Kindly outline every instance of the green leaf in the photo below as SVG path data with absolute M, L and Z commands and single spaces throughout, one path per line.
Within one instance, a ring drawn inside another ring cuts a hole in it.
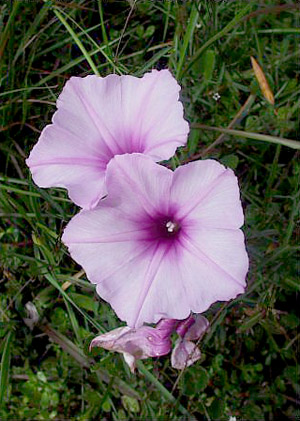
M 154 34 L 155 30 L 155 26 L 153 25 L 149 25 L 151 26 L 148 26 L 144 34 L 144 38 L 146 38 L 146 39 L 151 37 Z
M 221 158 L 221 162 L 227 167 L 228 167 L 234 170 L 237 168 L 239 162 L 239 158 L 237 155 L 231 154 L 229 155 L 227 155 Z
M 211 405 L 209 406 L 208 411 L 211 418 L 215 420 L 220 420 L 222 416 L 224 413 L 225 406 L 225 402 L 222 400 L 215 397 Z
M 140 410 L 139 401 L 138 403 L 137 399 L 125 395 L 121 398 L 124 408 L 129 412 L 138 413 Z
M 144 32 L 144 26 L 142 25 L 138 25 L 136 28 L 136 32 L 138 37 L 141 39 L 143 38 Z
M 101 407 L 104 412 L 110 412 L 111 410 L 111 405 L 109 399 L 107 399 L 102 403 Z
M 256 325 L 258 322 L 262 320 L 262 316 L 261 311 L 257 311 L 255 314 L 245 319 L 245 320 L 238 330 L 240 332 L 244 332 Z
M 76 293 L 70 293 L 69 295 L 73 300 L 79 307 L 84 309 L 88 311 L 97 312 L 99 304 L 99 302 L 94 300 L 93 298 L 86 295 L 84 295 Z
M 261 420 L 265 419 L 264 416 L 263 409 L 259 406 L 255 404 L 251 403 L 249 403 L 244 406 L 242 410 L 243 419 L 252 420 Z
M 185 373 L 184 378 L 184 384 L 183 388 L 184 392 L 185 395 L 190 396 L 196 395 L 207 387 L 209 380 L 209 376 L 205 368 L 201 367 L 197 367 L 197 371 L 195 372 L 191 370 L 187 370 Z
M 288 279 L 283 279 L 283 283 L 290 287 L 292 289 L 296 291 L 300 291 L 300 286 L 299 282 L 298 282 L 294 280 L 290 279 L 286 278 Z
M 213 73 L 215 65 L 215 54 L 214 50 L 207 50 L 204 54 L 202 59 L 201 60 L 201 68 L 204 79 L 207 81 L 211 80 L 212 78 Z

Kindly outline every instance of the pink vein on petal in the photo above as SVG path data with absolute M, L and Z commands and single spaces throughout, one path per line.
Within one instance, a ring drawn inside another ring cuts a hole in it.
M 121 166 L 122 165 L 118 165 L 119 168 L 122 173 L 127 180 L 129 185 L 130 185 L 135 193 L 139 196 L 144 210 L 150 218 L 151 219 L 153 219 L 152 214 L 155 213 L 155 209 L 148 200 L 145 200 L 145 194 L 140 190 L 138 185 L 128 174 Z M 150 207 L 150 213 L 148 210 Z
M 110 153 L 111 153 L 113 157 L 115 154 L 111 149 L 105 139 L 105 135 L 104 137 L 102 133 L 103 128 L 108 134 L 115 145 L 119 150 L 119 146 L 116 140 L 110 131 L 103 122 L 103 121 L 100 116 L 95 111 L 91 105 L 87 103 L 79 91 L 75 88 L 76 91 L 82 103 L 86 109 L 89 115 L 91 115 L 92 119 L 91 119 L 97 129 L 105 144 Z M 98 122 L 99 120 L 102 126 L 100 129 Z
M 51 159 L 44 161 L 40 161 L 36 163 L 32 164 L 30 164 L 31 167 L 35 167 L 47 165 L 70 165 L 89 166 L 94 165 L 98 167 L 102 166 L 102 168 L 106 166 L 101 159 L 95 158 L 81 158 L 73 157 L 75 158 L 69 157 L 61 157 L 63 158 L 56 157 L 58 158 Z
M 73 240 L 72 239 L 71 244 L 81 244 L 104 243 L 111 243 L 124 242 L 139 241 L 143 241 L 152 240 L 152 236 L 149 236 L 148 229 L 137 229 L 139 230 L 135 230 L 114 234 L 110 234 L 109 236 L 100 238 L 83 239 Z
M 136 120 L 139 121 L 139 125 L 135 126 L 139 128 L 135 130 L 135 135 L 137 135 L 139 141 L 138 143 L 139 149 L 141 146 L 141 134 L 142 128 L 143 118 L 141 118 L 141 113 L 143 117 L 145 115 L 147 111 L 148 105 L 150 103 L 150 99 L 154 90 L 156 89 L 152 89 L 148 88 L 149 89 L 145 92 L 144 99 L 144 100 L 140 102 L 145 105 L 144 106 L 140 108 L 140 110 L 139 115 L 138 115 Z M 154 86 L 159 76 L 159 72 L 158 71 L 156 75 L 151 82 L 151 87 Z M 143 133 L 143 138 L 145 139 L 146 138 L 148 133 Z M 150 95 L 149 93 L 150 90 Z
M 149 247 L 145 247 L 141 252 L 141 247 L 139 246 L 133 251 L 140 251 L 136 254 L 135 254 L 129 259 L 128 260 L 124 258 L 124 260 L 121 264 L 116 267 L 114 267 L 113 271 L 110 272 L 103 277 L 100 282 L 107 280 L 108 278 L 112 276 L 128 264 L 134 262 L 150 249 L 153 246 L 151 245 L 147 246 Z M 130 254 L 131 256 L 133 252 L 130 252 Z
M 56 118 L 56 115 L 60 114 L 59 113 L 59 108 L 54 114 L 52 120 L 53 120 L 52 124 L 49 125 L 44 128 L 43 132 L 50 129 L 55 126 L 55 127 L 59 128 L 59 131 L 64 133 L 66 136 L 70 138 L 70 131 L 59 123 Z M 91 146 L 91 144 L 89 144 L 89 150 L 91 150 L 97 158 L 98 159 L 103 159 L 107 162 L 107 155 L 99 147 L 95 148 L 95 146 Z M 78 135 L 73 133 L 72 132 L 71 137 L 73 137 L 77 140 L 78 139 Z M 98 132 L 98 128 L 96 128 L 97 130 Z
M 224 176 L 230 172 L 230 170 L 225 170 L 220 174 L 216 177 L 216 178 L 205 190 L 200 196 L 197 201 L 193 204 L 192 205 L 183 215 L 181 213 L 181 218 L 184 218 L 190 214 L 205 198 L 219 183 Z
M 179 240 L 181 244 L 188 252 L 196 257 L 202 262 L 206 263 L 209 262 L 209 264 L 213 265 L 217 271 L 228 277 L 236 283 L 244 288 L 244 285 L 221 267 L 213 260 L 205 254 L 205 253 L 192 243 L 192 241 L 185 233 Z M 181 240 L 183 240 L 184 238 L 185 242 Z
M 163 125 L 164 121 L 165 121 L 165 117 L 162 115 L 160 119 L 155 122 L 155 125 L 158 126 Z M 144 136 L 146 137 L 151 132 L 152 128 L 152 127 L 146 132 L 145 132 Z M 182 109 L 182 118 L 184 117 L 183 114 L 183 106 Z M 182 144 L 182 142 L 178 141 L 180 144 L 181 146 Z M 170 101 L 170 104 L 175 101 L 171 100 L 173 101 Z M 181 104 L 180 104 L 181 106 L 183 105 Z M 183 134 L 186 135 L 186 133 Z M 173 138 L 172 140 L 174 140 Z M 178 134 L 177 135 L 178 137 Z
M 155 248 L 152 256 L 146 271 L 145 277 L 144 286 L 139 296 L 135 315 L 133 319 L 133 326 L 135 326 L 139 318 L 143 305 L 148 294 L 158 273 L 159 269 L 164 257 L 167 253 L 169 251 L 170 247 L 166 249 L 159 247 L 159 243 Z

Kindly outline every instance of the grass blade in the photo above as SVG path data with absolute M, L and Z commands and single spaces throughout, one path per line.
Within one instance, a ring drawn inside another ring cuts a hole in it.
M 222 37 L 238 24 L 241 20 L 243 16 L 245 16 L 252 7 L 252 3 L 248 3 L 232 20 L 232 21 L 227 24 L 222 30 L 217 33 L 201 46 L 192 57 L 189 62 L 186 66 L 180 73 L 179 71 L 178 77 L 182 77 L 185 72 L 191 68 L 191 67 L 198 59 L 201 55 L 209 46 Z
M 95 75 L 100 76 L 100 73 L 99 73 L 97 68 L 90 55 L 84 46 L 81 41 L 68 23 L 65 19 L 57 9 L 58 8 L 54 8 L 53 10 L 55 14 L 60 21 L 65 27 L 72 37 L 76 43 L 79 49 L 80 49 L 91 68 Z
M 85 355 L 82 350 L 71 341 L 65 336 L 58 331 L 54 329 L 49 325 L 41 326 L 40 327 L 51 339 L 54 342 L 61 346 L 64 351 L 70 354 L 78 364 L 84 368 L 88 369 L 96 364 L 95 360 Z M 116 377 L 114 377 L 113 387 L 118 389 L 122 393 L 140 400 L 139 394 L 122 380 Z M 105 370 L 101 368 L 97 368 L 96 372 L 101 380 L 102 381 L 108 384 L 111 382 L 111 375 Z
M 42 7 L 39 12 L 36 16 L 33 22 L 30 26 L 29 29 L 23 38 L 23 42 L 20 44 L 16 53 L 13 62 L 15 66 L 17 60 L 24 50 L 33 40 L 38 35 L 34 33 L 36 32 L 41 23 L 45 18 L 46 17 L 50 7 L 50 2 L 47 1 Z M 21 3 L 18 0 L 17 3 Z M 30 37 L 32 37 L 31 39 L 30 41 Z
M 0 383 L 0 408 L 3 407 L 5 401 L 5 397 L 7 393 L 8 389 L 9 372 L 10 366 L 10 346 L 12 334 L 11 330 L 7 335 L 5 340 L 4 347 L 1 360 Z
M 104 333 L 104 331 L 102 327 L 96 322 L 83 310 L 78 306 L 62 288 L 57 281 L 53 276 L 49 274 L 45 274 L 45 278 L 58 290 L 67 301 L 71 303 L 71 305 L 77 309 L 89 323 L 102 333 Z
M 266 142 L 283 145 L 300 151 L 300 142 L 298 141 L 284 138 L 256 133 L 230 129 L 221 128 L 194 123 L 191 128 L 201 129 L 205 130 L 216 131 L 230 135 L 234 136 L 247 138 L 249 139 L 260 140 Z
M 184 62 L 186 59 L 186 53 L 188 46 L 188 45 L 192 38 L 197 23 L 199 11 L 196 4 L 194 4 L 191 11 L 190 15 L 189 20 L 181 49 L 180 48 L 179 59 L 177 66 L 176 77 L 178 78 L 181 72 Z M 199 7 L 200 9 L 200 5 L 199 3 Z
M 11 28 L 14 24 L 14 20 L 18 12 L 19 6 L 20 8 L 21 2 L 19 1 L 14 1 L 13 4 L 12 8 L 8 21 L 5 26 L 5 28 L 2 33 L 0 39 L 0 59 L 2 58 L 5 48 L 7 42 L 9 38 L 9 35 Z

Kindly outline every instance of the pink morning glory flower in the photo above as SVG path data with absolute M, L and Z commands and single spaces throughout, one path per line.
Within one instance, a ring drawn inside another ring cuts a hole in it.
M 69 197 L 82 208 L 92 209 L 107 192 L 105 185 L 105 169 L 113 156 L 136 152 L 145 154 L 157 161 L 169 159 L 174 153 L 177 147 L 185 144 L 189 129 L 188 124 L 183 118 L 183 106 L 178 100 L 180 87 L 168 70 L 154 70 L 140 78 L 128 75 L 120 76 L 112 74 L 103 78 L 98 76 L 70 77 L 57 101 L 57 110 L 53 116 L 52 123 L 44 128 L 37 143 L 32 150 L 26 162 L 30 169 L 35 183 L 41 187 L 62 187 L 68 189 Z
M 199 349 L 193 341 L 198 341 L 208 328 L 209 324 L 208 320 L 204 316 L 198 315 L 194 315 L 179 323 L 176 330 L 180 337 L 176 342 L 173 350 L 171 356 L 171 364 L 173 368 L 179 369 L 183 369 L 188 367 L 201 358 L 201 353 Z
M 93 339 L 90 345 L 90 350 L 94 347 L 101 347 L 108 350 L 122 353 L 126 363 L 127 363 L 133 373 L 136 367 L 136 360 L 165 355 L 169 353 L 171 348 L 171 343 L 170 336 L 178 322 L 175 320 L 162 320 L 157 326 L 156 328 L 145 326 L 135 329 L 131 328 L 127 326 L 118 328 L 104 334 L 100 335 Z
M 245 279 L 248 268 L 248 259 L 245 247 L 243 232 L 239 229 L 243 223 L 243 215 L 237 179 L 232 170 L 213 160 L 196 161 L 180 167 L 173 171 L 155 163 L 147 156 L 140 154 L 116 155 L 108 165 L 106 175 L 108 196 L 100 201 L 96 209 L 82 211 L 71 220 L 65 229 L 62 239 L 69 249 L 71 255 L 85 270 L 90 281 L 96 284 L 96 290 L 103 299 L 109 302 L 121 320 L 125 320 L 129 327 L 136 328 L 146 323 L 157 323 L 161 318 L 186 319 L 191 312 L 202 313 L 213 303 L 220 300 L 229 300 L 244 292 L 246 284 Z

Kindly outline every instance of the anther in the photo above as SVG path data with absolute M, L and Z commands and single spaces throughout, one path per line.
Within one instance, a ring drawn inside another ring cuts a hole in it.
M 166 224 L 167 231 L 171 233 L 175 231 L 177 227 L 177 224 L 173 223 L 172 221 L 168 221 Z

